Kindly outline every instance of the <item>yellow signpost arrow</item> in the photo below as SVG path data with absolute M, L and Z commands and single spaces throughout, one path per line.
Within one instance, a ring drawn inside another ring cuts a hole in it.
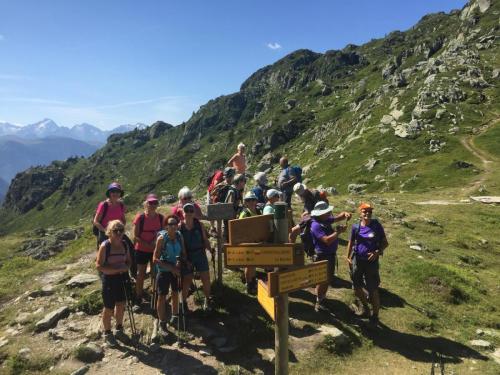
M 271 318 L 274 322 L 275 320 L 275 300 L 273 297 L 269 297 L 269 293 L 266 283 L 259 279 L 258 284 L 257 293 L 257 297 L 258 301 Z
M 225 252 L 225 267 L 231 267 L 258 266 L 265 267 L 288 266 L 300 266 L 304 264 L 304 255 L 301 244 L 241 244 L 236 246 L 230 245 L 226 245 Z
M 268 274 L 268 278 L 269 282 L 268 287 L 269 293 L 269 297 L 275 297 L 281 294 L 303 289 L 327 282 L 328 280 L 328 271 L 327 269 L 328 261 L 322 261 L 320 262 L 314 263 L 298 268 L 291 270 L 272 272 Z

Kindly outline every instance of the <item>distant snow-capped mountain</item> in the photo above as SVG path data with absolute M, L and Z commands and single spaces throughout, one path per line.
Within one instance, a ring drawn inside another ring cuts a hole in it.
M 0 122 L 0 136 L 10 135 L 14 135 L 20 138 L 27 139 L 38 139 L 50 137 L 61 137 L 77 139 L 92 144 L 101 145 L 105 143 L 108 136 L 112 134 L 129 132 L 137 128 L 141 129 L 148 126 L 142 123 L 121 125 L 109 131 L 102 130 L 88 123 L 77 124 L 70 128 L 62 126 L 58 126 L 52 119 L 45 119 L 44 120 L 24 126 L 20 126 L 5 122 Z

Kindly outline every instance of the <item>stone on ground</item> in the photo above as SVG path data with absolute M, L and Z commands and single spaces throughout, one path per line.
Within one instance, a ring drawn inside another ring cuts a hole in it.
M 88 274 L 82 273 L 75 276 L 69 280 L 66 284 L 66 286 L 71 288 L 76 287 L 83 287 L 89 284 L 91 284 L 99 280 L 99 276 L 92 274 Z
M 38 332 L 44 331 L 55 326 L 58 321 L 68 315 L 70 311 L 67 305 L 49 313 L 41 320 L 36 323 L 35 327 L 35 331 Z

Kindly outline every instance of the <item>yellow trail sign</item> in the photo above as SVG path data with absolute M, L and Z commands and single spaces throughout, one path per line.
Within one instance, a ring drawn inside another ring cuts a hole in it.
M 273 215 L 259 215 L 241 219 L 230 220 L 228 224 L 229 228 L 229 243 L 232 245 L 236 245 L 242 243 L 252 243 L 269 242 L 272 240 L 273 226 Z
M 274 272 L 268 274 L 268 278 L 269 282 L 268 286 L 270 297 L 274 297 L 280 294 L 287 293 L 327 282 L 329 278 L 327 265 L 329 261 L 322 261 L 307 265 L 303 267 L 291 270 Z
M 301 244 L 293 244 L 243 244 L 236 246 L 226 245 L 225 254 L 225 259 L 226 267 L 260 266 L 264 267 L 279 266 L 299 266 L 304 264 L 304 255 Z
M 257 299 L 260 304 L 268 314 L 271 318 L 274 322 L 275 320 L 275 300 L 273 297 L 269 297 L 268 293 L 269 294 L 267 286 L 262 280 L 258 280 Z

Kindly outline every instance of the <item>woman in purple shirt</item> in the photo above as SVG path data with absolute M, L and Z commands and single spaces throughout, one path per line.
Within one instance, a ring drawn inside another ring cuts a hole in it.
M 347 260 L 351 268 L 353 285 L 355 294 L 359 299 L 363 306 L 362 316 L 369 316 L 369 312 L 368 299 L 363 289 L 365 286 L 368 292 L 373 311 L 369 321 L 374 324 L 378 324 L 379 318 L 378 318 L 380 303 L 378 288 L 380 284 L 379 267 L 378 258 L 383 254 L 383 250 L 389 245 L 382 225 L 376 220 L 372 218 L 373 206 L 367 203 L 363 203 L 359 206 L 360 218 L 359 223 L 352 226 L 350 240 L 348 246 L 348 251 Z
M 334 217 L 332 213 L 333 207 L 326 202 L 321 201 L 316 203 L 311 213 L 312 220 L 311 227 L 311 234 L 315 249 L 315 253 L 314 262 L 328 260 L 328 275 L 329 279 L 333 277 L 334 271 L 337 247 L 338 247 L 338 235 L 346 230 L 346 225 L 339 225 L 334 229 L 331 225 L 336 221 L 350 218 L 351 214 L 347 212 L 342 212 Z M 326 310 L 325 302 L 325 298 L 330 280 L 328 282 L 316 285 L 316 292 L 317 298 L 315 306 L 315 311 Z

